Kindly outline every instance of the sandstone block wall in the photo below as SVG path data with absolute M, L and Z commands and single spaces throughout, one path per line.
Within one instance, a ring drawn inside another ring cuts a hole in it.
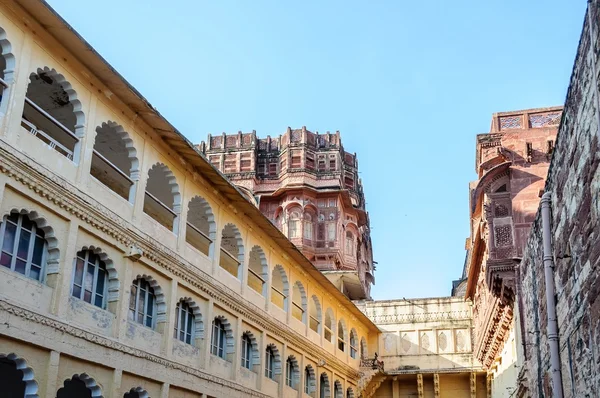
M 600 225 L 599 221 L 600 207 L 599 193 L 600 183 L 598 144 L 598 88 L 595 84 L 594 71 L 598 71 L 598 63 L 594 66 L 594 61 L 598 59 L 599 39 L 598 26 L 592 27 L 593 37 L 590 41 L 590 26 L 585 20 L 568 92 L 565 106 L 545 189 L 551 193 L 553 257 L 555 262 L 554 281 L 556 292 L 563 388 L 565 397 L 580 397 L 597 396 L 600 392 L 600 317 L 600 274 L 598 264 L 600 256 Z M 547 319 L 542 242 L 541 216 L 539 210 L 520 266 L 522 300 L 524 312 L 525 365 L 519 376 L 523 396 L 539 397 L 552 395 L 551 377 L 549 372 L 550 362 L 547 335 Z M 590 2 L 594 22 L 598 23 L 598 2 Z

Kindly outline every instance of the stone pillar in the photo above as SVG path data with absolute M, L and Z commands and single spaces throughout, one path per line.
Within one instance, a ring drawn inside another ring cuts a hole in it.
M 115 334 L 121 341 L 125 338 L 127 331 L 127 326 L 129 314 L 129 306 L 131 285 L 135 276 L 133 274 L 133 264 L 132 260 L 124 258 L 124 275 L 121 276 L 120 290 L 119 295 L 119 306 L 116 315 L 116 321 Z
M 298 398 L 302 398 L 304 393 L 305 374 L 304 370 L 305 364 L 305 355 L 301 353 L 300 358 L 299 365 L 299 375 L 297 389 L 298 387 Z
M 205 343 L 204 350 L 205 356 L 204 365 L 204 369 L 209 369 L 211 353 L 210 352 L 211 347 L 212 331 L 213 333 L 212 323 L 214 319 L 214 313 L 213 309 L 214 303 L 214 299 L 210 298 L 207 307 L 206 321 L 205 325 Z
M 163 331 L 163 343 L 162 347 L 164 351 L 163 353 L 168 357 L 172 357 L 173 339 L 173 333 L 175 326 L 175 317 L 178 315 L 175 310 L 178 299 L 178 283 L 176 279 L 172 279 L 170 285 L 170 294 L 167 300 L 167 317 L 166 326 Z
M 217 223 L 217 228 L 214 245 L 214 254 L 212 260 L 212 275 L 215 276 L 218 270 L 220 259 L 221 253 L 220 246 L 221 248 L 222 233 L 222 229 L 226 226 L 222 224 L 221 221 L 223 217 L 223 210 L 220 206 L 218 212 L 218 217 L 219 223 Z
M 169 383 L 163 383 L 161 386 L 160 398 L 168 398 L 169 396 L 169 390 L 170 386 Z
M 398 379 L 395 375 L 392 380 L 392 398 L 399 398 L 400 396 L 400 388 Z
M 148 170 L 150 166 L 149 146 L 148 140 L 144 140 L 143 153 L 142 159 L 140 159 L 140 166 L 139 181 L 135 184 L 136 186 L 135 198 L 133 202 L 133 221 L 134 223 L 138 222 L 143 216 L 143 210 L 145 198 L 145 192 L 148 175 Z
M 232 360 L 232 372 L 231 379 L 239 381 L 240 375 L 239 369 L 241 364 L 240 365 L 241 359 L 241 337 L 243 332 L 242 329 L 242 318 L 238 317 L 236 320 L 235 332 L 234 337 L 234 354 Z
M 476 373 L 471 373 L 470 376 L 470 397 L 473 398 L 477 398 L 476 395 Z
M 492 385 L 493 377 L 491 374 L 487 376 L 486 384 L 487 388 L 487 396 L 488 398 L 492 398 Z
M 282 347 L 281 356 L 281 373 L 279 376 L 279 381 L 278 396 L 283 397 L 285 383 L 286 381 L 285 379 L 287 363 L 287 344 L 283 343 Z
M 51 269 L 48 266 L 48 272 L 53 274 L 47 278 L 49 286 L 54 287 L 53 301 L 51 310 L 53 314 L 65 320 L 67 311 L 69 304 L 69 298 L 71 294 L 71 287 L 73 271 L 73 265 L 74 259 L 78 250 L 77 246 L 77 237 L 79 226 L 78 220 L 73 218 L 69 225 L 68 236 L 66 242 L 66 246 L 62 260 L 62 266 L 58 269 Z
M 435 373 L 437 374 L 434 374 L 434 396 L 435 398 L 439 398 L 440 396 L 440 387 L 439 374 Z
M 264 361 L 267 344 L 266 337 L 266 333 L 263 329 L 261 332 L 259 346 L 259 360 L 257 376 L 257 390 L 261 391 L 262 389 L 264 374 L 264 368 L 265 364 Z
M 117 397 L 119 396 L 120 388 L 121 390 L 122 376 L 122 370 L 120 369 L 115 369 L 113 372 L 113 380 L 111 388 L 111 392 L 110 396 Z
M 423 398 L 424 396 L 423 376 L 422 374 L 417 374 L 417 382 L 418 396 L 419 398 Z
M 89 184 L 91 177 L 90 171 L 91 167 L 95 139 L 97 134 L 95 130 L 96 125 L 93 121 L 95 118 L 97 104 L 98 100 L 96 96 L 91 96 L 89 112 L 85 115 L 86 121 L 85 131 L 82 136 L 78 135 L 80 140 L 78 145 L 75 146 L 75 151 L 79 150 L 79 153 L 73 153 L 73 160 L 77 163 L 76 184 L 80 189 L 85 190 Z M 83 127 L 75 128 L 78 129 L 83 129 Z
M 58 373 L 60 358 L 60 353 L 56 351 L 51 351 L 47 367 L 46 383 L 45 390 L 47 398 L 54 398 L 56 395 L 58 389 L 62 387 L 62 379 L 60 382 L 58 379 Z

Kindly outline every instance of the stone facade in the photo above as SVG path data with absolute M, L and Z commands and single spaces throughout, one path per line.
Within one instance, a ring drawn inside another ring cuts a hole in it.
M 374 282 L 374 272 L 369 220 L 361 181 L 358 176 L 358 161 L 356 155 L 344 150 L 339 132 L 322 134 L 310 132 L 303 126 L 301 130 L 288 128 L 285 133 L 275 138 L 258 138 L 255 132 L 211 136 L 199 146 L 209 161 L 253 200 L 260 209 L 302 252 L 320 270 L 342 291 L 353 300 L 369 298 L 371 286 Z
M 364 396 L 397 398 L 418 397 L 488 397 L 487 373 L 473 355 L 471 339 L 473 324 L 471 303 L 460 297 L 444 297 L 442 298 L 410 299 L 357 302 L 357 306 L 382 330 L 379 342 L 379 358 L 385 363 L 385 373 L 376 376 L 373 384 L 377 387 L 366 391 Z
M 537 215 L 520 266 L 523 288 L 525 365 L 520 373 L 519 396 L 528 397 L 556 396 L 561 388 L 565 397 L 594 397 L 600 394 L 600 302 L 600 272 L 599 268 L 600 250 L 598 239 L 600 232 L 600 206 L 599 134 L 599 121 L 598 50 L 600 43 L 598 1 L 590 1 L 588 5 L 588 14 L 583 29 L 568 90 L 567 97 L 545 188 L 550 194 L 552 252 L 550 258 L 554 261 L 553 278 L 558 324 L 558 334 L 562 387 L 551 382 L 546 289 L 543 258 L 541 213 Z
M 359 396 L 363 369 L 360 358 L 378 351 L 379 329 L 338 290 L 247 198 L 205 160 L 203 156 L 106 63 L 45 2 L 9 0 L 0 4 L 0 288 L 0 386 L 14 396 L 41 397 L 274 397 Z

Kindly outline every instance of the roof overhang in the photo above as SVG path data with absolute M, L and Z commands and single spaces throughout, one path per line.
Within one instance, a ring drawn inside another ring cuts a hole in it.
M 344 304 L 346 308 L 372 331 L 379 330 L 368 317 L 364 314 L 318 270 L 314 266 L 259 210 L 256 206 L 246 199 L 242 192 L 233 185 L 229 180 L 207 161 L 195 145 L 191 142 L 169 122 L 122 76 L 47 3 L 43 0 L 14 0 L 41 25 L 68 51 L 128 107 L 142 119 L 191 167 L 213 185 L 233 207 L 239 213 L 252 219 L 259 228 L 282 248 L 289 259 L 297 263 L 322 285 L 327 288 L 329 293 Z

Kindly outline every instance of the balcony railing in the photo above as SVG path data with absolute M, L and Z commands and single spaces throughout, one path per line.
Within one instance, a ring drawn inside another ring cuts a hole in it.
M 26 96 L 22 122 L 22 126 L 28 130 L 33 135 L 37 137 L 49 146 L 69 159 L 73 161 L 73 151 L 79 139 L 73 132 L 28 98 Z
M 237 278 L 239 269 L 240 263 L 236 257 L 223 248 L 221 248 L 221 254 L 219 263 L 220 267 L 224 269 L 232 275 Z
M 128 201 L 129 198 L 130 189 L 134 182 L 129 176 L 96 150 L 94 148 L 92 158 L 91 175 Z
M 205 255 L 209 256 L 210 245 L 212 244 L 212 240 L 203 232 L 198 228 L 187 221 L 186 241 L 198 250 L 205 254 Z
M 250 268 L 249 267 L 248 282 L 248 286 L 249 286 L 254 290 L 260 294 L 263 294 L 263 287 L 265 283 L 265 281 L 260 274 L 256 273 L 255 271 Z
M 373 358 L 361 358 L 360 363 L 360 367 L 363 368 L 370 368 L 374 370 L 379 370 L 383 372 L 384 370 L 384 362 L 375 357 Z
M 157 221 L 171 231 L 173 228 L 174 221 L 177 215 L 172 209 L 150 193 L 146 191 L 145 194 L 146 199 L 144 202 L 144 212 L 149 215 Z

